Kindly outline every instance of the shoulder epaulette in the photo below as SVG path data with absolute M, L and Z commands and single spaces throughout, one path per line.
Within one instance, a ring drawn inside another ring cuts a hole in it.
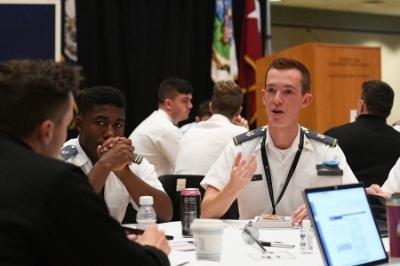
M 258 128 L 247 132 L 234 137 L 233 140 L 236 146 L 242 143 L 250 140 L 264 135 L 266 131 L 266 128 L 262 127 L 264 128 Z
M 307 137 L 321 142 L 328 145 L 332 147 L 335 147 L 337 144 L 337 139 L 332 137 L 328 136 L 312 131 L 308 130 L 309 129 L 304 129 L 304 132 Z
M 78 154 L 78 150 L 76 146 L 72 145 L 68 145 L 64 147 L 63 147 L 60 152 L 58 156 L 59 159 L 65 161 L 74 156 Z

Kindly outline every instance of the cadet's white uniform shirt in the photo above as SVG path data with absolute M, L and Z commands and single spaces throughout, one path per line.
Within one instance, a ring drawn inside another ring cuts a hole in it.
M 121 214 L 122 220 L 129 202 L 131 202 L 134 209 L 138 210 L 138 205 L 130 196 L 124 185 L 112 171 L 106 180 L 104 188 L 104 199 L 109 210 L 119 208 L 119 210 L 114 212 Z M 134 174 L 151 186 L 159 190 L 164 191 L 163 187 L 158 178 L 153 166 L 144 157 L 141 164 L 132 163 L 129 167 Z M 78 153 L 65 161 L 71 163 L 81 168 L 83 172 L 87 175 L 94 166 L 82 148 L 79 143 L 78 138 L 67 140 L 62 147 L 72 145 L 76 146 Z
M 175 174 L 182 174 L 205 175 L 211 166 L 216 160 L 222 152 L 227 144 L 236 136 L 245 132 L 248 131 L 246 128 L 235 125 L 225 116 L 218 114 L 214 114 L 206 121 L 199 122 L 197 125 L 184 134 L 179 145 L 175 168 Z
M 400 192 L 400 157 L 390 171 L 387 179 L 382 186 L 382 190 L 385 192 L 395 193 L 396 192 Z
M 240 219 L 250 219 L 265 212 L 272 213 L 272 208 L 261 155 L 261 149 L 262 137 L 258 137 L 236 146 L 233 141 L 228 144 L 224 151 L 210 169 L 200 184 L 205 188 L 210 185 L 220 190 L 226 185 L 229 180 L 233 162 L 235 155 L 240 151 L 245 159 L 254 153 L 257 161 L 257 169 L 254 175 L 262 175 L 262 180 L 254 181 L 250 181 L 246 188 L 242 191 L 238 198 L 238 202 Z M 331 147 L 319 141 L 304 136 L 304 146 L 294 173 L 280 202 L 276 207 L 276 214 L 290 216 L 300 206 L 304 204 L 302 193 L 305 188 L 315 187 L 319 178 L 327 178 L 317 176 L 316 165 L 328 160 L 335 160 L 339 162 L 339 166 L 343 171 L 342 183 L 357 183 L 357 180 L 346 161 L 345 156 L 339 146 Z M 272 183 L 275 200 L 276 201 L 283 187 L 298 148 L 300 138 L 300 134 L 297 135 L 290 148 L 286 150 L 283 155 L 273 144 L 270 136 L 267 132 L 266 146 L 266 150 L 272 178 Z
M 179 129 L 182 133 L 183 134 L 187 133 L 187 132 L 195 127 L 199 122 L 191 122 L 193 123 L 186 124 L 179 128 Z
M 136 128 L 129 137 L 133 141 L 133 145 L 135 148 L 135 152 L 144 156 L 150 163 L 154 165 L 156 171 L 159 176 L 167 174 L 173 174 L 179 143 L 182 137 L 182 132 L 176 127 L 171 119 L 166 112 L 161 109 L 155 111 L 141 123 Z

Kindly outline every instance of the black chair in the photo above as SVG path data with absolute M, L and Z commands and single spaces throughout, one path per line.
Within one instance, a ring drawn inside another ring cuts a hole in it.
M 203 199 L 205 191 L 200 185 L 200 183 L 205 176 L 199 175 L 165 175 L 158 177 L 163 186 L 165 191 L 171 199 L 173 206 L 173 216 L 172 221 L 181 221 L 180 193 L 183 188 L 199 188 L 201 194 L 201 198 Z M 231 206 L 229 210 L 225 213 L 222 219 L 238 219 L 239 217 L 237 202 L 235 201 Z M 178 182 L 178 185 L 181 187 L 176 187 Z
M 386 212 L 386 199 L 380 196 L 367 194 L 368 199 L 371 209 L 374 218 L 378 228 L 381 237 L 387 237 L 388 235 L 387 225 Z

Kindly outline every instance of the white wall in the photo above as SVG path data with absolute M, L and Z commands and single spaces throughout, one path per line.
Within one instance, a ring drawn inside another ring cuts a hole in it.
M 321 42 L 326 43 L 349 44 L 354 45 L 377 46 L 381 47 L 381 60 L 382 80 L 388 83 L 395 90 L 395 100 L 392 112 L 388 119 L 388 123 L 390 124 L 400 119 L 400 35 L 355 32 L 343 31 L 321 30 L 314 30 L 308 31 L 304 28 L 276 27 L 272 27 L 272 48 L 274 52 L 280 51 L 305 42 Z

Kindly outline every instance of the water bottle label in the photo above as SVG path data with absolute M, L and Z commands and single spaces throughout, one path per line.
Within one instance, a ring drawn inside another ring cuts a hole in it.
M 148 226 L 155 223 L 157 221 L 155 220 L 137 220 L 137 228 L 142 230 L 146 230 Z

